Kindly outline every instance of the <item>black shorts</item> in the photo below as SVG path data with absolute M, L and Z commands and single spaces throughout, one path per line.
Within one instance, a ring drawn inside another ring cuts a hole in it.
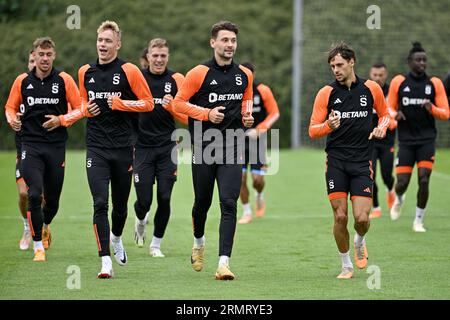
M 373 186 L 373 178 L 372 161 L 354 162 L 345 161 L 337 159 L 331 157 L 327 157 L 326 181 L 328 196 L 330 200 L 341 198 L 347 198 L 349 192 L 352 198 L 360 196 L 365 197 L 372 198 Z
M 248 165 L 250 165 L 250 171 L 252 174 L 263 175 L 267 172 L 266 149 L 266 145 L 265 141 L 259 138 L 255 140 L 250 140 L 250 138 L 246 136 L 245 143 L 245 162 L 243 165 L 243 172 L 246 172 L 248 168 Z
M 413 168 L 416 162 L 418 168 L 426 168 L 432 170 L 435 158 L 435 142 L 434 141 L 425 144 L 417 145 L 407 145 L 399 144 L 399 150 L 397 156 L 396 163 L 396 174 L 405 173 L 412 173 Z
M 150 179 L 151 183 L 154 184 L 155 178 L 159 180 L 162 179 L 176 180 L 177 176 L 177 162 L 172 161 L 172 152 L 174 152 L 175 161 L 176 161 L 176 144 L 170 144 L 166 146 L 150 148 L 136 147 L 135 150 L 133 170 L 134 179 L 135 183 L 145 178 L 145 180 Z

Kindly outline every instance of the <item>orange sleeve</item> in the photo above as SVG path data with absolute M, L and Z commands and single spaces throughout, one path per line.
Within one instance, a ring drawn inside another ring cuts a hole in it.
M 328 134 L 333 131 L 328 125 L 327 121 L 328 111 L 328 103 L 330 95 L 333 89 L 332 87 L 327 85 L 320 90 L 319 91 L 315 99 L 309 127 L 309 136 L 312 138 L 319 138 Z
M 434 86 L 436 95 L 435 96 L 435 104 L 437 105 L 432 105 L 431 112 L 432 116 L 436 118 L 442 120 L 447 120 L 449 117 L 449 106 L 447 96 L 445 91 L 445 87 L 440 79 L 436 77 L 432 77 L 431 80 Z
M 172 101 L 165 109 L 170 112 L 174 119 L 183 124 L 186 125 L 188 124 L 188 116 L 185 114 L 176 112 L 174 109 L 174 102 Z M 177 87 L 177 91 L 180 87 L 181 89 L 182 83 L 183 83 L 185 78 L 184 77 L 181 73 L 174 73 L 171 77 L 175 80 Z
M 85 76 L 86 71 L 90 68 L 90 65 L 88 64 L 81 66 L 78 72 L 79 86 L 79 90 L 81 99 L 83 104 L 87 104 L 87 103 L 89 100 L 87 92 L 84 84 Z
M 205 121 L 209 120 L 208 116 L 211 109 L 199 106 L 189 103 L 189 99 L 199 90 L 202 84 L 209 69 L 207 66 L 202 65 L 198 65 L 187 73 L 186 77 L 173 102 L 174 109 L 177 113 L 181 113 L 198 120 Z
M 71 76 L 65 72 L 61 72 L 60 75 L 63 79 L 65 84 L 66 95 L 66 99 L 68 103 L 68 113 L 64 115 L 60 115 L 59 117 L 61 125 L 67 127 L 71 125 L 81 118 L 84 118 L 84 115 L 82 111 L 82 104 L 80 94 L 75 82 Z M 71 107 L 69 108 L 69 103 Z
M 22 103 L 22 99 L 21 88 L 23 79 L 27 78 L 27 73 L 23 73 L 16 78 L 13 84 L 7 101 L 5 107 L 5 113 L 8 124 L 11 124 L 12 121 L 17 119 L 17 117 L 16 113 L 19 112 L 20 104 Z
M 391 109 L 396 112 L 398 109 L 398 93 L 400 86 L 406 78 L 402 75 L 396 75 L 392 80 L 390 84 L 387 101 Z
M 376 111 L 379 118 L 377 127 L 385 131 L 385 133 L 389 126 L 391 119 L 383 92 L 380 86 L 376 82 L 371 80 L 366 80 L 365 84 L 371 92 L 373 99 L 373 107 Z
M 280 115 L 278 106 L 276 101 L 270 88 L 264 84 L 260 84 L 257 88 L 261 95 L 265 107 L 267 111 L 267 115 L 263 122 L 257 125 L 256 129 L 266 130 L 270 129 L 272 126 L 278 119 Z
M 246 113 L 252 113 L 253 105 L 253 73 L 247 68 L 239 64 L 239 68 L 247 75 L 248 79 L 248 84 L 246 89 L 244 92 L 241 108 L 241 114 L 243 115 Z
M 154 110 L 154 100 L 147 83 L 141 71 L 133 64 L 129 63 L 126 63 L 121 66 L 125 73 L 131 88 L 131 89 L 136 96 L 138 100 L 123 100 L 118 97 L 113 97 L 112 110 L 117 110 L 131 112 L 148 112 Z

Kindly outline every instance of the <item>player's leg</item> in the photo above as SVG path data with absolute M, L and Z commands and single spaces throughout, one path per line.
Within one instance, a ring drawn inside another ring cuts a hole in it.
M 23 222 L 24 227 L 22 237 L 19 242 L 19 246 L 21 250 L 27 250 L 32 239 L 31 234 L 30 228 L 27 217 L 27 212 L 28 192 L 27 187 L 23 178 L 21 168 L 21 148 L 18 148 L 17 150 L 15 174 L 16 176 L 16 182 L 18 193 L 19 198 L 18 202 L 19 210 L 21 214 Z
M 252 222 L 252 211 L 251 206 L 249 202 L 249 191 L 247 185 L 247 165 L 243 165 L 242 170 L 242 175 L 240 193 L 240 197 L 243 208 L 243 214 L 241 218 L 238 222 L 240 224 L 247 224 L 251 222 Z
M 113 160 L 111 163 L 111 188 L 112 210 L 111 237 L 111 243 L 113 248 L 116 261 L 123 266 L 128 262 L 127 255 L 122 240 L 122 235 L 127 216 L 127 205 L 132 183 L 132 174 L 133 170 L 132 166 L 133 160 L 133 151 L 132 147 L 118 149 L 113 151 Z
M 99 148 L 88 147 L 86 157 L 86 168 L 89 186 L 93 201 L 94 212 L 93 217 L 93 226 L 97 244 L 99 257 L 101 257 L 102 263 L 101 271 L 98 275 L 99 278 L 109 278 L 113 276 L 112 262 L 110 255 L 110 229 L 108 215 L 109 185 L 111 176 L 110 167 L 108 160 L 109 156 L 108 152 Z
M 34 243 L 34 255 L 35 253 L 34 261 L 44 261 L 46 260 L 44 247 L 42 241 L 42 230 L 43 220 L 41 204 L 41 198 L 44 175 L 45 165 L 41 155 L 41 150 L 35 146 L 27 145 L 22 145 L 22 172 L 25 182 L 28 187 L 28 210 L 27 215 Z
M 381 152 L 382 147 L 374 146 L 373 151 L 372 164 L 374 180 L 373 189 L 373 207 L 372 211 L 369 216 L 370 219 L 376 218 L 380 218 L 382 214 L 381 208 L 378 199 L 378 187 L 376 183 L 377 166 L 377 162 L 379 158 L 380 160 L 380 167 L 381 165 Z
M 140 247 L 143 247 L 146 237 L 147 215 L 151 206 L 153 198 L 153 187 L 155 180 L 155 167 L 154 156 L 151 152 L 155 149 L 145 148 L 135 148 L 135 157 L 133 163 L 133 169 L 134 183 L 137 199 L 134 204 L 135 216 L 135 232 L 134 236 L 136 244 Z
M 240 197 L 243 208 L 243 214 L 241 218 L 238 222 L 240 224 L 247 224 L 252 222 L 252 210 L 251 205 L 249 201 L 249 190 L 247 184 L 247 172 L 249 165 L 250 161 L 249 146 L 249 139 L 247 136 L 245 139 L 245 155 L 244 163 L 242 166 L 242 176 L 240 193 Z
M 192 221 L 193 225 L 194 241 L 191 258 L 191 262 L 192 266 L 195 271 L 199 271 L 203 270 L 204 260 L 205 238 L 204 235 L 207 213 L 211 205 L 214 190 L 214 186 L 216 175 L 216 164 L 194 163 L 192 165 L 192 174 L 194 193 L 194 203 L 192 211 Z
M 429 193 L 429 184 L 435 157 L 435 148 L 434 144 L 427 144 L 422 146 L 417 149 L 417 154 L 418 165 L 417 163 L 418 171 L 418 183 L 417 202 L 415 219 L 413 223 L 413 230 L 416 232 L 425 232 L 426 230 L 423 225 L 423 221 L 425 213 L 425 209 L 428 201 Z
M 219 229 L 219 260 L 218 269 L 216 273 L 216 279 L 221 280 L 234 280 L 234 274 L 229 269 L 229 260 L 231 256 L 236 226 L 237 202 L 240 190 L 240 184 L 238 183 L 242 178 L 242 170 L 240 164 L 224 164 L 218 165 L 217 172 L 217 181 L 220 201 L 221 217 Z
M 154 228 L 153 237 L 150 246 L 150 255 L 154 257 L 164 257 L 164 254 L 160 250 L 163 237 L 168 224 L 171 212 L 171 204 L 170 206 L 172 192 L 177 176 L 177 164 L 172 162 L 171 156 L 171 152 L 174 146 L 170 145 L 162 149 L 161 149 L 157 159 L 156 171 L 157 179 L 157 202 L 158 204 L 154 219 Z
M 395 200 L 395 196 L 394 185 L 395 181 L 393 175 L 394 153 L 394 146 L 387 146 L 381 150 L 380 159 L 380 169 L 382 176 L 383 181 L 387 189 L 386 195 L 387 203 L 388 208 L 391 209 Z
M 44 192 L 46 200 L 42 210 L 44 219 L 42 239 L 45 250 L 49 248 L 51 243 L 51 237 L 50 224 L 57 213 L 59 208 L 60 195 L 61 195 L 64 180 L 65 162 L 65 146 L 59 147 L 46 147 L 44 155 L 45 164 L 44 185 Z
M 348 208 L 347 199 L 349 188 L 349 178 L 345 172 L 345 169 L 342 162 L 336 159 L 328 158 L 327 161 L 327 166 L 325 175 L 328 195 L 333 212 L 334 222 L 333 229 L 333 233 L 338 250 L 341 258 L 342 266 L 341 272 L 338 276 L 338 278 L 345 279 L 351 278 L 353 274 L 353 264 L 352 264 L 349 252 L 349 233 L 347 228 L 348 220 Z
M 409 184 L 414 164 L 416 160 L 415 151 L 415 147 L 411 146 L 399 145 L 399 150 L 397 155 L 396 166 L 396 178 L 395 191 L 396 195 L 395 198 L 394 203 L 391 209 L 390 214 L 392 220 L 397 220 L 400 216 L 405 197 L 405 193 Z
M 266 166 L 267 162 L 266 159 L 267 137 L 264 133 L 257 141 L 258 142 L 256 150 L 257 154 L 256 158 L 256 162 L 250 162 L 253 183 L 253 187 L 256 191 L 255 196 L 255 201 L 256 217 L 262 217 L 265 215 L 266 205 L 264 198 L 263 190 L 265 185 L 264 177 L 266 170 Z
M 365 238 L 365 236 L 370 226 L 370 221 L 369 216 L 372 205 L 373 180 L 374 176 L 372 168 L 372 161 L 362 162 L 347 164 L 348 170 L 352 177 L 350 183 L 351 196 L 354 221 L 354 228 L 356 232 L 354 237 L 355 261 L 357 267 L 361 269 L 366 267 L 368 256 Z

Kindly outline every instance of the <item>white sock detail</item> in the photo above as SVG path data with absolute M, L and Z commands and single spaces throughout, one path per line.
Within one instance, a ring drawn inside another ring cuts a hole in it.
M 161 244 L 162 238 L 160 238 L 153 236 L 152 241 L 150 245 L 151 248 L 160 248 Z
M 221 256 L 220 256 L 218 265 L 219 267 L 224 266 L 228 266 L 229 264 L 229 257 L 224 255 L 223 255 Z
M 195 238 L 194 236 L 194 247 L 199 248 L 203 246 L 204 246 L 205 242 L 205 236 L 204 236 L 200 238 Z
M 416 210 L 415 221 L 419 223 L 423 223 L 423 219 L 425 214 L 425 208 L 423 209 L 416 207 Z
M 345 253 L 339 253 L 341 257 L 342 265 L 343 268 L 350 267 L 348 268 L 353 268 L 353 265 L 351 261 L 349 253 L 351 251 L 349 251 Z
M 365 240 L 364 236 L 360 236 L 356 231 L 354 239 L 355 246 L 360 247 L 364 244 Z
M 29 223 L 27 218 L 23 218 L 22 216 L 24 228 L 24 231 L 29 231 L 30 229 Z
M 110 236 L 111 240 L 111 241 L 116 243 L 121 241 L 121 236 L 118 237 L 116 236 L 111 232 Z
M 263 192 L 259 193 L 256 191 L 255 194 L 256 199 L 258 200 L 262 200 L 264 199 L 264 195 Z
M 146 217 L 142 220 L 138 219 L 138 223 L 141 225 L 146 225 L 147 223 Z
M 244 215 L 252 215 L 252 211 L 250 203 L 245 203 L 247 204 L 243 204 L 243 209 Z
M 403 204 L 405 197 L 404 193 L 403 195 L 398 195 L 396 194 L 395 202 L 399 204 Z
M 104 256 L 100 257 L 102 258 L 102 265 L 109 266 L 113 267 L 112 266 L 112 261 L 110 256 Z
M 34 241 L 33 248 L 34 246 L 34 252 L 35 252 L 39 249 L 45 250 L 44 249 L 42 241 Z

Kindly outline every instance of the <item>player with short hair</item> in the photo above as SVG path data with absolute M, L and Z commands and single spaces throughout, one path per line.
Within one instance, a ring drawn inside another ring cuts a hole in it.
M 374 141 L 372 162 L 374 175 L 373 200 L 373 209 L 369 216 L 370 219 L 382 217 L 382 213 L 378 197 L 378 187 L 376 182 L 377 162 L 379 159 L 382 179 L 387 189 L 386 194 L 387 205 L 389 209 L 392 207 L 395 197 L 395 193 L 393 189 L 394 183 L 393 171 L 394 159 L 395 129 L 397 125 L 396 120 L 392 118 L 388 129 L 386 132 L 386 137 L 382 139 L 377 139 Z M 388 72 L 386 64 L 382 62 L 378 62 L 373 64 L 369 72 L 369 78 L 379 84 L 383 91 L 384 96 L 387 97 L 389 86 L 387 82 Z M 373 127 L 377 126 L 378 122 L 378 117 L 375 109 L 373 112 Z M 392 112 L 391 117 L 395 116 Z
M 249 201 L 249 191 L 247 185 L 247 171 L 249 166 L 256 198 L 256 217 L 260 218 L 264 216 L 266 205 L 263 195 L 263 191 L 265 184 L 264 176 L 267 168 L 265 156 L 266 150 L 259 149 L 266 146 L 264 144 L 267 140 L 267 132 L 278 119 L 280 115 L 278 105 L 269 86 L 255 80 L 253 84 L 253 108 L 252 115 L 254 118 L 254 126 L 246 131 L 245 152 L 245 162 L 243 169 L 240 197 L 243 207 L 243 214 L 241 218 L 238 222 L 240 224 L 249 224 L 252 220 L 252 210 Z M 241 64 L 251 70 L 254 77 L 254 66 L 249 61 Z
M 409 52 L 407 59 L 410 70 L 406 75 L 397 75 L 392 79 L 388 97 L 389 104 L 397 112 L 399 149 L 396 162 L 397 181 L 395 186 L 396 198 L 390 213 L 392 221 L 399 219 L 406 192 L 411 176 L 414 165 L 417 162 L 418 172 L 418 185 L 416 213 L 413 225 L 413 232 L 426 232 L 423 223 L 424 216 L 429 194 L 429 182 L 435 158 L 435 142 L 437 133 L 435 119 L 447 120 L 449 116 L 449 106 L 443 83 L 439 78 L 428 76 L 425 71 L 427 66 L 427 54 L 419 42 L 414 42 Z
M 147 215 L 150 209 L 153 198 L 153 186 L 157 180 L 157 207 L 154 218 L 154 229 L 149 249 L 151 257 L 165 257 L 160 248 L 171 212 L 170 202 L 173 187 L 177 177 L 177 164 L 173 162 L 171 156 L 176 144 L 171 138 L 173 132 L 176 128 L 174 119 L 187 125 L 187 115 L 176 113 L 173 109 L 173 98 L 182 84 L 184 77 L 181 73 L 175 72 L 167 68 L 169 60 L 169 45 L 166 39 L 156 38 L 149 41 L 147 59 L 149 67 L 141 70 L 153 95 L 155 106 L 153 112 L 139 113 L 139 132 L 137 142 L 135 146 L 134 169 L 134 182 L 137 198 L 134 207 L 136 215 L 135 224 L 135 240 L 138 247 L 143 247 L 146 237 Z
M 368 256 L 365 237 L 370 225 L 369 216 L 372 205 L 373 174 L 371 161 L 372 155 L 372 138 L 381 139 L 385 137 L 387 127 L 390 119 L 383 93 L 379 85 L 373 81 L 360 78 L 355 73 L 354 67 L 356 60 L 355 51 L 342 41 L 330 49 L 328 56 L 328 62 L 336 80 L 320 89 L 315 100 L 309 128 L 309 134 L 312 139 L 327 136 L 326 149 L 327 156 L 326 173 L 326 180 L 328 195 L 334 214 L 334 226 L 333 231 L 335 239 L 342 261 L 342 270 L 337 278 L 348 279 L 353 276 L 353 266 L 349 254 L 349 233 L 347 229 L 348 215 L 348 193 L 350 192 L 356 231 L 354 239 L 355 263 L 359 269 L 366 268 Z M 379 116 L 378 127 L 372 128 L 372 112 L 374 108 Z
M 54 68 L 53 63 L 56 57 L 55 44 L 50 37 L 43 37 L 35 40 L 33 44 L 34 49 L 35 67 L 28 73 L 19 75 L 13 84 L 9 98 L 5 107 L 7 120 L 15 132 L 20 130 L 21 142 L 21 173 L 28 188 L 28 210 L 27 215 L 34 243 L 34 260 L 39 262 L 47 260 L 45 251 L 50 247 L 51 239 L 50 224 L 57 213 L 64 179 L 65 157 L 65 144 L 68 136 L 64 118 L 68 112 L 68 102 L 75 109 L 81 109 L 81 102 L 78 89 L 71 76 Z M 42 208 L 42 193 L 45 193 L 45 202 Z
M 210 44 L 214 51 L 214 57 L 205 63 L 198 65 L 188 72 L 184 81 L 174 100 L 175 106 L 175 111 L 187 114 L 189 118 L 189 126 L 193 148 L 192 172 L 195 198 L 192 213 L 194 237 L 194 244 L 191 257 L 192 268 L 196 271 L 202 271 L 204 264 L 204 257 L 205 241 L 204 232 L 207 214 L 212 202 L 215 181 L 217 181 L 220 201 L 221 217 L 219 229 L 219 263 L 215 276 L 216 280 L 233 280 L 236 276 L 229 270 L 229 261 L 232 250 L 236 225 L 236 213 L 242 175 L 242 164 L 237 163 L 241 157 L 242 147 L 235 142 L 235 137 L 227 137 L 226 132 L 236 133 L 239 128 L 243 133 L 242 126 L 251 127 L 253 123 L 252 110 L 253 95 L 252 91 L 253 79 L 251 71 L 244 67 L 233 62 L 233 57 L 237 47 L 237 37 L 238 29 L 236 25 L 228 21 L 222 21 L 212 26 Z M 217 139 L 208 139 L 208 135 L 214 135 Z
M 139 68 L 118 58 L 118 52 L 121 47 L 121 31 L 115 21 L 104 21 L 97 30 L 97 49 L 98 57 L 97 61 L 83 66 L 79 70 L 80 93 L 82 100 L 91 116 L 87 119 L 86 143 L 87 147 L 86 162 L 88 181 L 94 204 L 93 224 L 98 248 L 98 253 L 102 260 L 102 268 L 97 278 L 109 278 L 113 276 L 113 271 L 110 253 L 110 240 L 114 251 L 114 256 L 118 264 L 124 266 L 128 261 L 121 237 L 127 217 L 127 204 L 130 191 L 133 167 L 134 119 L 134 112 L 145 112 L 153 110 L 154 104 L 150 90 Z M 109 184 L 111 185 L 112 201 L 112 225 L 110 230 L 108 215 Z

